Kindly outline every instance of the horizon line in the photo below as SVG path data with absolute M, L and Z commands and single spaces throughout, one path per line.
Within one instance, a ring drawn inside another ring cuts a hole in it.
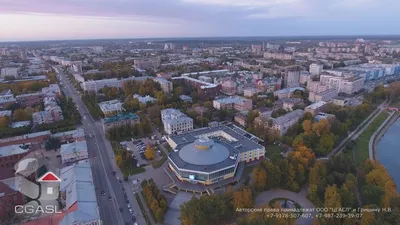
M 179 37 L 149 37 L 115 38 L 110 37 L 108 38 L 94 38 L 60 39 L 48 39 L 26 40 L 0 40 L 0 43 L 15 43 L 38 42 L 52 42 L 75 41 L 97 41 L 118 40 L 164 40 L 162 39 L 168 40 L 191 39 L 219 39 L 230 38 L 228 39 L 237 38 L 294 38 L 327 37 L 332 37 L 336 38 L 341 37 L 355 37 L 359 38 L 370 37 L 399 37 L 400 39 L 400 34 L 361 34 L 357 35 L 349 34 L 345 34 L 341 35 L 337 34 L 331 35 L 275 35 L 267 36 L 263 35 L 247 36 L 189 36 L 183 37 L 185 36 Z

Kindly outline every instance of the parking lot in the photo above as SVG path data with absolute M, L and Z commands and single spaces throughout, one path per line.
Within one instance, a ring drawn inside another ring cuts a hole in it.
M 138 164 L 140 164 L 140 166 L 148 164 L 148 162 L 144 154 L 147 146 L 148 140 L 146 139 L 140 139 L 138 140 L 122 142 L 121 145 L 123 145 L 123 147 L 129 151 L 131 151 Z M 158 149 L 154 149 L 156 150 L 156 156 L 155 160 L 159 160 L 160 158 L 160 154 L 158 153 Z

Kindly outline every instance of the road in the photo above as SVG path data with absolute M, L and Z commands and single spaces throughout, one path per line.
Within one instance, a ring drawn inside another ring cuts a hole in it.
M 96 192 L 100 215 L 104 225 L 117 225 L 134 224 L 132 221 L 132 216 L 128 211 L 126 201 L 122 189 L 124 187 L 133 210 L 139 225 L 146 224 L 137 202 L 133 195 L 132 186 L 130 183 L 125 182 L 119 183 L 117 179 L 112 173 L 113 170 L 120 179 L 123 179 L 123 175 L 116 165 L 110 143 L 106 140 L 101 125 L 93 119 L 81 99 L 71 82 L 69 81 L 67 76 L 59 66 L 58 74 L 62 83 L 62 88 L 65 95 L 72 98 L 76 105 L 82 117 L 82 123 L 85 133 L 93 136 L 87 138 L 87 142 L 89 157 L 91 160 L 92 170 Z M 100 196 L 102 191 L 106 192 L 105 196 Z M 124 209 L 122 213 L 118 210 L 121 208 Z M 112 200 L 108 200 L 109 196 L 111 196 Z

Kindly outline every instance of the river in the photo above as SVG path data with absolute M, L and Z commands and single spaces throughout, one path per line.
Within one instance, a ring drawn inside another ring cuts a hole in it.
M 400 192 L 400 119 L 397 120 L 387 131 L 384 135 L 379 142 L 377 146 L 377 159 L 387 170 L 396 183 L 398 192 Z

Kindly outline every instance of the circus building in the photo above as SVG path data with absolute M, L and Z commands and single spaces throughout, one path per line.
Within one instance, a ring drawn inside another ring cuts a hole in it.
M 167 137 L 167 141 L 174 150 L 168 155 L 170 174 L 177 179 L 178 183 L 184 183 L 178 186 L 178 188 L 187 190 L 192 188 L 203 189 L 198 187 L 184 184 L 191 184 L 214 187 L 226 185 L 235 182 L 239 180 L 246 162 L 250 162 L 264 158 L 265 148 L 250 138 L 245 133 L 241 133 L 236 131 L 230 127 L 226 126 L 217 126 L 197 129 L 190 132 L 175 136 Z

